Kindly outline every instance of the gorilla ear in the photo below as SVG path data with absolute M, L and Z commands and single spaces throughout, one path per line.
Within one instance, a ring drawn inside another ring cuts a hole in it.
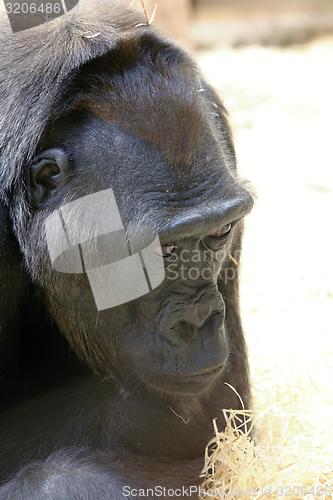
M 31 201 L 35 207 L 39 207 L 40 205 L 48 200 L 49 196 L 57 190 L 63 182 L 65 176 L 68 171 L 68 160 L 67 155 L 64 150 L 56 148 L 43 151 L 39 154 L 30 168 L 30 182 L 29 182 Z

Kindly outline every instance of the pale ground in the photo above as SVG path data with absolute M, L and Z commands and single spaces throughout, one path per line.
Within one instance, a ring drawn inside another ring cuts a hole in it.
M 257 204 L 246 225 L 241 285 L 243 318 L 249 348 L 255 395 L 255 409 L 279 416 L 278 424 L 274 419 L 258 428 L 264 442 L 294 448 L 297 440 L 300 469 L 303 461 L 313 474 L 333 473 L 333 226 L 333 40 L 324 39 L 307 46 L 283 50 L 253 47 L 236 50 L 223 48 L 197 54 L 200 66 L 210 82 L 221 92 L 233 122 L 241 175 L 251 180 L 258 194 Z

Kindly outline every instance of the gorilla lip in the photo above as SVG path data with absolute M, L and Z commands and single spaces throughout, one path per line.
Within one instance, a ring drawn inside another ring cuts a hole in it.
M 197 371 L 192 374 L 188 374 L 184 375 L 180 374 L 159 375 L 155 374 L 152 378 L 152 383 L 148 384 L 154 387 L 161 385 L 166 392 L 178 393 L 182 394 L 199 392 L 212 383 L 222 374 L 226 366 L 226 361 L 224 363 L 216 367 L 207 368 L 201 372 Z
M 215 365 L 211 367 L 208 367 L 204 369 L 195 371 L 191 374 L 181 375 L 183 374 L 175 375 L 169 375 L 168 377 L 174 381 L 193 381 L 193 379 L 198 380 L 201 378 L 205 378 L 208 376 L 213 376 L 213 375 L 221 373 L 225 367 L 225 362 L 217 366 Z

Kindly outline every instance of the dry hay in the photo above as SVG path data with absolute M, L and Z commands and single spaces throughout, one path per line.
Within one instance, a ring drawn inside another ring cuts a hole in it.
M 218 499 L 297 498 L 333 498 L 333 462 L 332 403 L 328 401 L 326 406 L 324 401 L 316 401 L 316 390 L 311 391 L 311 381 L 302 379 L 294 386 L 278 387 L 272 392 L 272 387 L 257 388 L 256 409 L 252 412 L 222 411 L 227 424 L 225 432 L 219 432 L 214 421 L 215 435 L 207 447 L 205 465 L 203 472 L 204 481 L 203 488 L 210 494 L 201 498 Z M 255 427 L 255 433 L 251 432 Z

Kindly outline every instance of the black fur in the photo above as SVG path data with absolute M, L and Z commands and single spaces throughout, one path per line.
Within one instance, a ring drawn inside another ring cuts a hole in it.
M 171 489 L 198 484 L 205 446 L 212 432 L 211 421 L 216 416 L 223 427 L 221 408 L 240 408 L 240 402 L 224 382 L 231 384 L 240 393 L 247 408 L 251 404 L 246 351 L 239 313 L 238 264 L 241 248 L 242 223 L 236 224 L 229 237 L 222 242 L 225 250 L 223 262 L 208 262 L 212 272 L 211 281 L 178 279 L 176 283 L 168 282 L 141 299 L 96 315 L 86 276 L 60 275 L 51 269 L 44 236 L 44 225 L 47 215 L 69 201 L 112 186 L 126 222 L 142 223 L 149 220 L 164 244 L 177 242 L 177 248 L 198 249 L 220 226 L 242 219 L 252 208 L 252 199 L 237 178 L 235 154 L 225 110 L 214 91 L 204 82 L 190 56 L 144 24 L 141 17 L 122 6 L 98 1 L 51 23 L 14 35 L 1 35 L 0 90 L 1 107 L 0 140 L 0 220 L 2 261 L 0 271 L 2 286 L 0 349 L 3 377 L 15 402 L 0 415 L 1 448 L 0 453 L 0 499 L 123 499 L 123 487 L 146 488 L 161 485 Z M 38 190 L 30 172 L 38 170 L 38 157 L 51 148 L 60 148 L 67 164 L 54 181 L 54 190 Z M 217 352 L 208 352 L 204 344 L 196 359 L 189 360 L 187 353 L 200 336 L 216 335 L 215 326 L 206 327 L 213 312 L 219 320 L 217 330 L 227 337 Z M 192 374 L 221 360 L 217 374 L 186 378 L 188 369 Z M 182 329 L 184 324 L 191 325 L 191 339 Z

